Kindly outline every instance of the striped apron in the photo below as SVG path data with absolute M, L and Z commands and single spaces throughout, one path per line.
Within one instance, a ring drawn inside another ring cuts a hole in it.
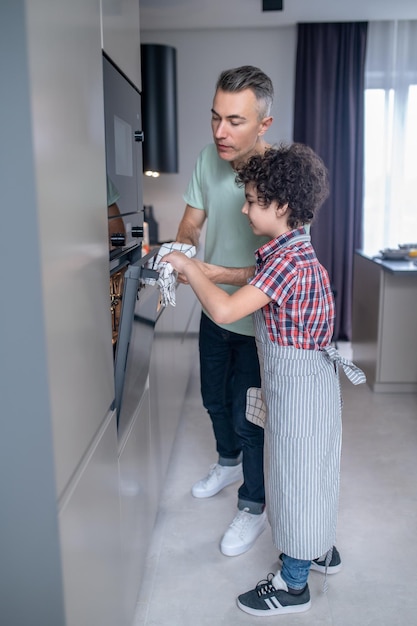
M 349 378 L 355 384 L 366 381 L 363 373 L 350 362 L 342 358 L 332 346 L 322 351 L 304 350 L 280 346 L 270 341 L 261 309 L 254 314 L 256 340 L 261 368 L 262 384 L 262 393 L 267 409 L 265 428 L 265 471 L 266 507 L 275 546 L 289 556 L 299 559 L 311 560 L 325 554 L 335 544 L 339 493 L 342 428 L 341 413 L 342 406 L 338 364 L 342 366 Z

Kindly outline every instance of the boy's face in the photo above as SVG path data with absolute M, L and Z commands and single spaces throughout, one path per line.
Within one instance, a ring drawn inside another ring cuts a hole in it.
M 288 204 L 280 208 L 275 200 L 270 205 L 260 204 L 256 188 L 253 182 L 245 185 L 245 193 L 246 201 L 242 209 L 242 213 L 247 215 L 250 225 L 255 235 L 262 236 L 267 236 L 271 239 L 275 239 L 289 230 L 287 222 Z
M 252 89 L 247 89 L 240 92 L 227 92 L 217 89 L 213 102 L 211 122 L 213 137 L 220 158 L 231 163 L 232 167 L 237 163 L 245 161 L 253 154 L 260 150 L 260 140 L 272 122 L 272 117 L 266 117 L 261 120 L 259 118 L 258 104 Z

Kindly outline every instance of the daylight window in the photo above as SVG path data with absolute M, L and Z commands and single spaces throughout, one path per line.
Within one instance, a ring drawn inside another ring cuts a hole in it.
M 395 247 L 399 244 L 417 242 L 417 169 L 415 165 L 417 144 L 417 21 L 369 23 L 366 70 L 365 111 L 365 169 L 364 192 L 364 215 L 363 230 L 365 251 L 375 253 L 384 247 Z

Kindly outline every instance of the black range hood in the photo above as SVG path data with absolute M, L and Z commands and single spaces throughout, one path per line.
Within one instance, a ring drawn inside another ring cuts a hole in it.
M 143 150 L 143 170 L 145 174 L 150 176 L 162 173 L 178 173 L 177 105 L 176 49 L 170 46 L 157 44 L 141 44 L 142 101 L 142 124 L 144 133 Z

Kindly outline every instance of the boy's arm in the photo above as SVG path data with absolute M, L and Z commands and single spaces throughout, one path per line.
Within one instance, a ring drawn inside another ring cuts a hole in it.
M 251 285 L 246 285 L 238 290 L 234 294 L 230 295 L 215 285 L 204 273 L 194 259 L 190 259 L 180 252 L 172 252 L 162 258 L 162 261 L 167 261 L 180 273 L 184 275 L 196 294 L 203 307 L 210 315 L 215 322 L 219 324 L 226 324 L 231 323 L 248 315 L 261 308 L 270 302 L 270 298 L 259 289 Z

